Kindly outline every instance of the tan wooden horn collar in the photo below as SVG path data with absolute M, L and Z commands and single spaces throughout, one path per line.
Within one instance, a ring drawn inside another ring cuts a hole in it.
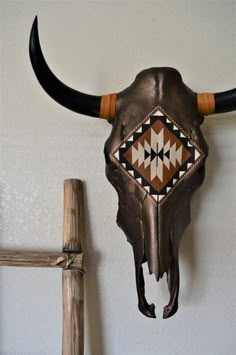
M 198 112 L 204 115 L 209 115 L 214 113 L 215 111 L 215 98 L 213 93 L 199 93 L 197 94 Z
M 116 109 L 116 105 L 117 95 L 116 93 L 112 93 L 112 94 L 103 95 L 101 99 L 100 112 L 100 118 L 106 119 L 108 120 L 114 118 Z

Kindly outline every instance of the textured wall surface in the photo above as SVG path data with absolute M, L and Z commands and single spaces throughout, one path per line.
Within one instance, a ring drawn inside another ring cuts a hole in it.
M 181 275 L 180 306 L 178 313 L 171 319 L 161 320 L 162 309 L 169 297 L 164 279 L 158 285 L 153 277 L 149 277 L 145 267 L 147 298 L 157 304 L 157 320 L 145 318 L 137 309 L 132 249 L 116 225 L 117 197 L 113 187 L 105 180 L 103 146 L 111 128 L 106 122 L 77 115 L 56 104 L 43 92 L 35 78 L 28 58 L 28 38 L 34 16 L 38 14 L 41 43 L 48 62 L 58 77 L 70 86 L 95 94 L 119 91 L 128 86 L 140 70 L 153 66 L 173 66 L 180 71 L 186 84 L 196 91 L 222 91 L 236 86 L 236 2 L 231 0 L 199 1 L 118 0 L 76 1 L 19 1 L 1 0 L 0 5 L 1 46 L 0 69 L 1 164 L 0 201 L 0 248 L 42 250 L 60 250 L 62 237 L 63 179 L 76 177 L 85 181 L 86 212 L 87 229 L 85 242 L 86 262 L 86 324 L 85 355 L 234 355 L 236 346 L 236 300 L 235 277 L 236 244 L 235 240 L 236 222 L 235 214 L 236 204 L 236 162 L 235 157 L 236 113 L 214 116 L 205 120 L 203 130 L 210 147 L 205 184 L 194 197 L 192 208 L 192 224 L 186 231 L 182 240 L 180 258 Z M 61 271 L 0 268 L 0 355 L 57 355 L 61 353 L 62 308 L 61 303 Z

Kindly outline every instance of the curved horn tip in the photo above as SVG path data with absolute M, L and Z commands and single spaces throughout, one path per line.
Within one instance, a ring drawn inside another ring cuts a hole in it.
M 33 25 L 37 26 L 38 22 L 38 16 L 36 15 L 33 22 Z
M 95 117 L 99 117 L 101 98 L 101 96 L 88 95 L 80 92 L 69 87 L 61 82 L 53 73 L 50 69 L 46 62 L 42 52 L 39 39 L 38 28 L 38 20 L 36 15 L 32 25 L 29 42 L 29 54 L 31 63 L 35 74 L 39 82 L 48 95 L 52 97 L 55 101 L 73 111 L 86 115 Z
M 32 24 L 31 30 L 30 33 L 30 42 L 34 41 L 33 40 L 33 38 L 38 37 L 38 16 L 36 15 Z
M 38 27 L 38 19 L 37 15 L 36 15 L 32 24 L 31 33 L 30 31 L 29 46 L 29 51 L 31 61 L 32 59 L 32 52 L 34 49 L 36 41 L 37 42 L 39 42 Z
M 38 19 L 37 15 L 36 15 L 32 24 L 30 36 L 30 39 L 33 39 L 31 38 L 38 34 Z
M 38 29 L 38 19 L 37 15 L 36 15 L 32 24 L 32 27 L 31 32 L 39 30 Z

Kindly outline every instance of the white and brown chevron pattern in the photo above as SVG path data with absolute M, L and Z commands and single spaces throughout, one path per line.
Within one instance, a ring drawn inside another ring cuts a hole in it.
M 111 156 L 116 164 L 117 164 L 146 191 L 148 192 L 156 203 L 163 203 L 186 174 L 204 158 L 204 154 L 191 140 L 187 135 L 171 117 L 167 115 L 159 105 L 155 110 L 150 113 L 143 121 L 113 152 Z

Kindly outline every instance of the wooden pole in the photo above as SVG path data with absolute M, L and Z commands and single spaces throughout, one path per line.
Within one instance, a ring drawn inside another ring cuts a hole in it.
M 83 310 L 84 306 L 83 285 L 83 273 L 77 270 L 68 269 L 62 271 L 63 303 L 63 334 L 62 355 L 84 355 L 84 345 Z M 63 239 L 63 252 L 68 253 L 82 253 L 81 241 L 83 234 L 83 217 L 82 208 L 83 204 L 82 197 L 82 181 L 74 179 L 64 180 L 64 216 Z
M 74 253 L 44 252 L 32 252 L 26 251 L 22 252 L 18 251 L 0 251 L 0 266 L 28 267 L 47 267 L 69 269 L 75 269 L 79 270 L 83 273 L 83 254 Z

